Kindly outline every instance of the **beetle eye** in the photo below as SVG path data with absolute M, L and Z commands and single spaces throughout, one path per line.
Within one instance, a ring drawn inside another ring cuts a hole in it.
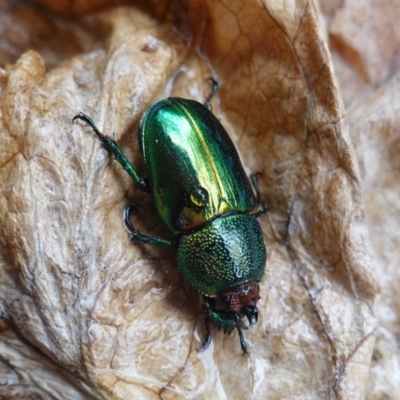
M 208 202 L 209 195 L 206 189 L 200 186 L 198 187 L 197 187 L 191 192 L 190 196 L 190 200 L 193 205 L 197 207 L 204 207 Z

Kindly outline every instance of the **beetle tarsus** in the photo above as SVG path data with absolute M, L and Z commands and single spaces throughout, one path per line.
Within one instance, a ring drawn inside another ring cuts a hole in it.
M 250 176 L 253 187 L 255 191 L 256 197 L 257 202 L 260 203 L 261 201 L 261 195 L 259 190 L 259 186 L 258 177 L 262 174 L 258 172 L 256 172 Z
M 141 234 L 133 225 L 130 219 L 130 215 L 133 209 L 139 207 L 139 205 L 132 205 L 126 207 L 124 211 L 124 223 L 127 230 L 129 234 L 129 241 L 137 241 L 146 244 L 165 246 L 172 247 L 176 247 L 178 242 L 176 238 L 169 240 L 157 237 L 149 236 Z
M 73 118 L 73 122 L 77 119 L 79 119 L 87 123 L 92 129 L 97 136 L 98 136 L 102 143 L 106 144 L 108 138 L 109 139 L 113 140 L 112 139 L 104 135 L 100 132 L 95 124 L 91 118 L 87 115 L 81 112 L 80 112 Z
M 254 189 L 256 196 L 257 207 L 258 207 L 257 211 L 255 211 L 253 215 L 257 217 L 261 215 L 262 214 L 266 213 L 267 209 L 266 205 L 265 204 L 261 199 L 261 195 L 259 189 L 259 185 L 258 178 L 261 174 L 262 173 L 258 172 L 256 173 L 255 173 L 250 176 L 252 185 Z
M 129 234 L 129 241 L 138 240 L 138 237 L 141 236 L 140 232 L 135 229 L 130 219 L 130 215 L 133 209 L 137 208 L 142 206 L 135 204 L 126 207 L 124 211 L 124 223 L 127 230 Z
M 216 310 L 216 303 L 214 298 L 203 297 L 203 302 L 201 308 L 206 315 L 205 321 L 206 329 L 206 336 L 199 350 L 200 352 L 207 348 L 211 340 L 211 336 L 209 324 L 211 321 L 219 331 L 222 328 L 225 334 L 229 335 L 233 330 L 236 327 L 238 331 L 241 347 L 244 354 L 248 354 L 245 340 L 243 336 L 242 330 L 247 330 L 249 327 L 243 323 L 241 313 L 223 310 Z M 250 327 L 253 326 L 252 324 L 256 318 L 255 316 L 250 322 Z
M 212 83 L 211 91 L 204 103 L 204 106 L 208 108 L 209 111 L 212 111 L 212 107 L 210 103 L 211 101 L 211 100 L 217 91 L 218 89 L 218 82 L 214 80 L 214 78 L 210 77 L 212 78 L 208 78 L 207 81 L 211 81 Z
M 80 112 L 72 120 L 80 119 L 89 125 L 106 149 L 108 151 L 114 155 L 115 159 L 119 162 L 122 167 L 139 186 L 141 190 L 146 192 L 150 192 L 149 182 L 144 178 L 138 175 L 135 169 L 123 153 L 114 139 L 108 136 L 101 133 L 91 118 L 84 113 Z
M 206 317 L 205 320 L 205 324 L 206 334 L 205 338 L 202 343 L 201 347 L 196 351 L 201 352 L 202 352 L 208 348 L 211 342 L 211 335 L 209 323 L 210 322 L 209 318 Z
M 237 328 L 238 332 L 240 341 L 241 348 L 243 352 L 243 356 L 248 355 L 247 347 L 246 342 L 242 333 L 241 329 L 238 326 Z

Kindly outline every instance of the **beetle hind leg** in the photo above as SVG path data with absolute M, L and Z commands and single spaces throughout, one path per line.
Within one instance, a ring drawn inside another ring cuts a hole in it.
M 75 116 L 72 121 L 79 119 L 83 121 L 89 125 L 92 129 L 101 142 L 108 152 L 112 153 L 117 161 L 119 162 L 122 167 L 129 175 L 139 186 L 141 190 L 146 192 L 150 192 L 150 188 L 147 180 L 139 176 L 135 169 L 123 153 L 114 139 L 108 136 L 101 133 L 91 118 L 87 115 L 81 112 Z

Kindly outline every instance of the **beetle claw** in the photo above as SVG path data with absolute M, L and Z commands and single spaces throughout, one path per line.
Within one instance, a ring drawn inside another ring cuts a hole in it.
M 83 121 L 89 125 L 98 137 L 102 143 L 106 143 L 107 141 L 107 136 L 104 135 L 100 132 L 95 124 L 91 118 L 87 115 L 81 112 L 80 111 L 77 115 L 76 114 L 72 120 L 73 123 L 76 119 L 79 119 Z

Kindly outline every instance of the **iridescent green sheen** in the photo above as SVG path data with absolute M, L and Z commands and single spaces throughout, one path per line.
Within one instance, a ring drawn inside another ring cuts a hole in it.
M 230 138 L 217 118 L 203 105 L 195 101 L 178 98 L 167 98 L 152 105 L 142 119 L 140 130 L 140 141 L 149 181 L 157 209 L 164 222 L 174 233 L 187 232 L 202 225 L 218 216 L 231 212 L 249 213 L 255 206 L 254 194 L 242 166 L 237 152 Z
M 241 284 L 253 281 L 259 282 L 263 278 L 266 259 L 266 254 L 262 231 L 255 216 L 246 214 L 234 214 L 216 219 L 202 229 L 183 236 L 179 242 L 178 253 L 178 265 L 186 281 L 200 293 L 209 297 L 213 297 L 227 289 Z

